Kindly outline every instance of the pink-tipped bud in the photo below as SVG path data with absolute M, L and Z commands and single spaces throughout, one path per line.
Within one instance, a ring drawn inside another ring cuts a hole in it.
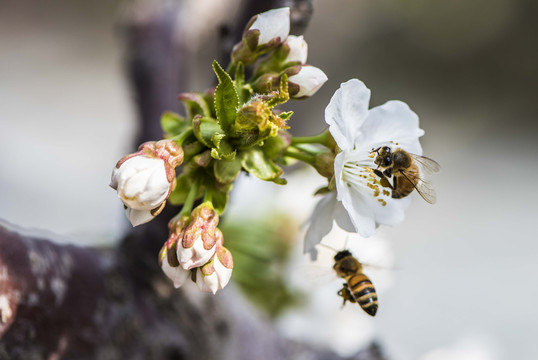
M 309 97 L 315 94 L 328 79 L 326 75 L 323 71 L 316 67 L 308 65 L 297 65 L 289 68 L 285 71 L 288 75 L 290 96 L 294 98 L 304 98 Z
M 231 252 L 223 246 L 219 241 L 215 254 L 211 260 L 201 267 L 196 270 L 196 283 L 201 291 L 207 292 L 211 292 L 214 294 L 219 290 L 224 288 L 228 283 L 231 277 L 233 268 L 233 260 Z M 221 231 L 217 229 L 217 231 Z
M 141 145 L 138 152 L 126 156 L 119 161 L 113 171 L 110 186 L 117 191 L 119 197 L 125 206 L 126 213 L 133 227 L 147 222 L 161 212 L 164 207 L 164 203 L 175 186 L 175 169 L 183 160 L 183 150 L 178 144 L 171 140 L 163 140 L 156 142 L 148 142 Z
M 187 270 L 201 266 L 207 262 L 214 255 L 217 241 L 216 231 L 219 220 L 218 215 L 209 201 L 200 205 L 191 212 L 191 221 L 182 233 L 177 246 L 177 253 L 178 259 L 182 267 Z

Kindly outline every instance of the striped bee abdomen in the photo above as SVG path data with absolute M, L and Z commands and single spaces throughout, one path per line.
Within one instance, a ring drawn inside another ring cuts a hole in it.
M 378 306 L 378 300 L 376 291 L 371 281 L 367 276 L 361 273 L 350 276 L 347 280 L 348 286 L 356 302 L 360 305 L 362 309 L 370 315 L 373 316 L 376 314 Z

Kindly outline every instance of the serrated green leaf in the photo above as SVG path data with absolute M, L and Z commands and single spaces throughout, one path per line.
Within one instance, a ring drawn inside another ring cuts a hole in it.
M 188 93 L 182 93 L 177 97 L 185 105 L 188 115 L 188 119 L 192 119 L 194 116 L 199 115 L 209 117 L 211 116 L 211 113 L 209 105 L 206 100 L 203 94 L 192 92 Z
M 192 121 L 193 125 L 193 131 L 196 138 L 202 143 L 206 146 L 210 148 L 214 147 L 212 139 L 216 133 L 222 133 L 222 130 L 218 124 L 214 119 L 207 117 L 196 116 Z
M 212 150 L 211 156 L 216 159 L 221 159 L 223 158 L 228 160 L 232 160 L 235 158 L 236 152 L 235 148 L 229 142 L 226 135 L 222 133 L 215 133 L 211 140 L 215 147 Z
M 289 120 L 289 119 L 293 114 L 295 112 L 291 111 L 287 111 L 289 112 L 283 112 L 277 115 L 279 116 L 279 117 L 285 121 Z
M 176 113 L 172 112 L 165 112 L 161 117 L 161 126 L 164 132 L 166 133 L 167 137 L 172 137 L 180 134 L 185 131 L 185 129 L 189 126 L 189 122 L 183 117 Z
M 241 103 L 241 104 L 245 102 L 245 98 L 243 97 L 244 75 L 244 66 L 242 62 L 238 62 L 235 73 L 235 78 L 234 82 L 235 84 L 236 92 L 238 95 L 239 99 L 239 103 Z
M 283 173 L 282 169 L 275 164 L 269 159 L 265 155 L 261 149 L 257 148 L 253 148 L 245 151 L 241 154 L 241 160 L 242 166 L 246 171 L 263 180 L 269 181 L 273 181 L 278 184 L 284 184 L 286 180 L 280 179 L 280 175 Z
M 214 173 L 215 177 L 219 182 L 224 183 L 229 183 L 234 181 L 240 173 L 242 166 L 241 162 L 238 157 L 237 157 L 232 160 L 221 159 L 221 160 L 214 161 Z
M 218 78 L 219 83 L 215 90 L 215 110 L 218 122 L 223 130 L 227 133 L 229 133 L 232 126 L 234 124 L 239 104 L 239 98 L 234 83 L 231 78 L 215 60 L 213 63 L 213 68 Z

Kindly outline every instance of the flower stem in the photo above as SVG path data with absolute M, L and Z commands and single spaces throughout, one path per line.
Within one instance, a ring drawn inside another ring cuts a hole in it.
M 184 204 L 181 211 L 180 212 L 180 216 L 189 216 L 192 210 L 192 208 L 197 197 L 199 188 L 199 182 L 197 179 L 193 184 L 188 194 Z
M 291 141 L 292 145 L 303 144 L 319 144 L 327 147 L 332 148 L 334 141 L 328 129 L 319 134 L 308 137 L 293 137 Z
M 289 147 L 284 154 L 284 156 L 290 157 L 304 162 L 313 166 L 315 160 L 315 156 L 305 153 L 296 148 L 292 147 Z

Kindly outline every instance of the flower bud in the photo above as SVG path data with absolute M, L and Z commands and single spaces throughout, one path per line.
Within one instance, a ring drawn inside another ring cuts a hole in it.
M 175 288 L 177 288 L 183 285 L 188 278 L 191 273 L 191 270 L 186 270 L 181 267 L 178 259 L 177 258 L 176 250 L 178 238 L 178 235 L 172 234 L 168 241 L 164 245 L 159 254 L 159 264 L 166 276 L 172 280 Z
M 250 26 L 247 29 L 246 33 L 256 31 L 258 32 L 258 37 L 257 46 L 260 46 L 276 42 L 276 46 L 286 39 L 290 30 L 290 8 L 288 7 L 270 10 L 254 16 L 250 21 L 254 20 Z
M 297 65 L 289 68 L 285 71 L 288 75 L 290 96 L 294 98 L 302 98 L 309 97 L 316 93 L 319 89 L 328 79 L 326 75 L 323 71 L 316 67 L 308 65 Z
M 219 290 L 225 287 L 230 280 L 233 268 L 233 260 L 231 252 L 222 245 L 222 242 L 218 242 L 216 251 L 212 259 L 204 265 L 196 270 L 196 283 L 201 291 L 207 292 L 211 292 L 214 294 Z M 216 229 L 221 235 L 220 230 Z
M 138 152 L 126 156 L 119 161 L 113 171 L 110 186 L 117 191 L 118 196 L 125 205 L 126 213 L 133 226 L 136 226 L 149 221 L 163 210 L 164 204 L 175 184 L 175 169 L 183 160 L 183 150 L 178 144 L 171 140 L 162 140 L 158 142 L 147 142 L 141 145 Z
M 282 53 L 286 53 L 284 63 L 297 62 L 301 64 L 305 64 L 307 60 L 308 50 L 308 46 L 302 35 L 300 36 L 289 35 L 278 51 Z
M 316 155 L 314 161 L 314 166 L 318 173 L 323 176 L 330 180 L 330 179 L 334 177 L 334 160 L 335 156 L 333 152 L 323 152 Z
M 217 241 L 216 230 L 219 220 L 218 215 L 209 201 L 200 205 L 191 212 L 191 221 L 187 227 L 183 230 L 177 245 L 177 257 L 182 267 L 187 270 L 204 265 L 214 255 Z
M 290 27 L 290 9 L 287 7 L 283 8 L 275 9 L 253 16 L 247 24 L 243 33 L 242 40 L 234 46 L 231 56 L 233 62 L 242 62 L 246 65 L 253 64 L 260 55 L 280 45 L 285 40 L 289 33 Z

